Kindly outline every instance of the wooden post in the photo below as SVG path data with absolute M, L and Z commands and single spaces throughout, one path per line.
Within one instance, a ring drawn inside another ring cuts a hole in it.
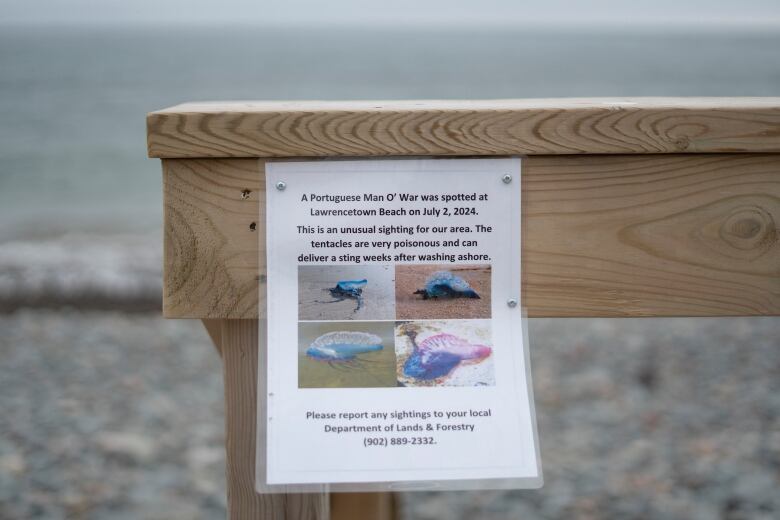
M 222 348 L 224 371 L 227 454 L 228 518 L 238 520 L 250 519 L 277 520 L 316 520 L 327 519 L 329 509 L 328 496 L 324 494 L 291 494 L 285 495 L 259 494 L 254 491 L 255 470 L 258 355 L 258 320 L 222 320 Z M 262 472 L 266 468 L 257 468 Z
M 523 298 L 529 316 L 701 316 L 780 315 L 780 109 L 780 98 L 642 98 L 611 100 L 600 99 L 391 102 L 277 102 L 186 104 L 148 115 L 148 155 L 164 159 L 165 264 L 163 310 L 167 318 L 201 318 L 224 359 L 229 513 L 230 519 L 328 519 L 328 503 L 325 495 L 258 495 L 254 491 L 258 340 L 256 319 L 265 317 L 264 163 L 269 158 L 416 156 L 523 155 Z M 332 506 L 333 519 L 390 519 L 394 514 L 391 494 L 334 494 Z

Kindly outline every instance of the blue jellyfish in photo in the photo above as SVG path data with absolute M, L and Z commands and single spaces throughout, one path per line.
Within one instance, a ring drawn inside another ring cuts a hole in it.
M 332 302 L 324 302 L 327 303 L 333 303 L 342 301 L 348 298 L 351 298 L 357 300 L 357 307 L 354 309 L 354 313 L 361 308 L 363 303 L 363 290 L 367 284 L 367 279 L 360 280 L 350 280 L 338 281 L 335 287 L 326 289 L 334 299 Z
M 464 279 L 448 271 L 438 271 L 429 276 L 423 289 L 416 290 L 414 294 L 421 294 L 423 299 L 452 298 L 472 298 L 479 299 L 480 297 Z

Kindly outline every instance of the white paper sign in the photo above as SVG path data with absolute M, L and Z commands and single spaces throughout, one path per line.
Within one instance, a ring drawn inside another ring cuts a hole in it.
M 258 491 L 272 490 L 274 485 L 332 484 L 331 490 L 403 488 L 406 482 L 412 488 L 539 487 L 541 476 L 521 307 L 520 250 L 520 159 L 379 160 L 284 162 L 266 164 L 267 282 L 267 347 L 261 338 L 261 352 L 267 348 L 267 388 L 259 384 L 258 431 L 267 430 L 267 438 L 258 437 L 258 452 L 266 448 L 257 471 Z

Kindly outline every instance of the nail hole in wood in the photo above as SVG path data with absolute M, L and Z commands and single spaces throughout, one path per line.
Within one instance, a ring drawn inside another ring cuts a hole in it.
M 249 226 L 250 231 L 256 231 L 257 224 L 255 223 L 257 222 L 252 222 Z
M 247 200 L 249 197 L 251 193 L 251 190 L 247 189 L 243 189 L 241 192 L 241 199 L 243 200 Z

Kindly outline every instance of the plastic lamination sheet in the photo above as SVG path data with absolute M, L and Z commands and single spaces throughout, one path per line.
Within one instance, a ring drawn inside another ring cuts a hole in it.
M 521 290 L 521 158 L 492 158 L 488 159 L 405 159 L 274 162 L 266 164 L 267 319 L 260 322 L 256 490 L 261 492 L 360 491 L 507 488 L 534 488 L 542 484 Z

